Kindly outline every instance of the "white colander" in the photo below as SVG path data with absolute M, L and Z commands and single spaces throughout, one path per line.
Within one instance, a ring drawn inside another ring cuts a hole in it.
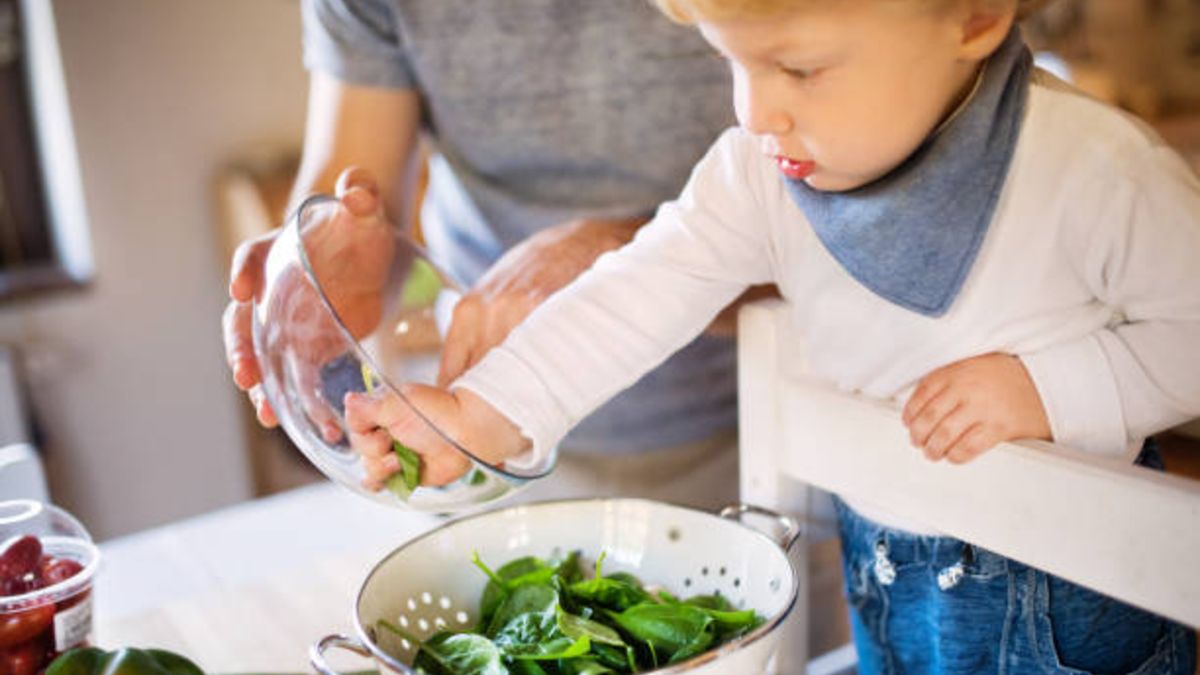
M 519 505 L 453 521 L 395 549 L 373 568 L 359 590 L 353 616 L 357 639 L 338 634 L 324 637 L 310 648 L 311 663 L 320 674 L 333 675 L 322 654 L 330 647 L 340 647 L 375 659 L 382 671 L 410 674 L 416 646 L 387 631 L 374 631 L 379 618 L 394 622 L 422 640 L 443 629 L 466 630 L 473 626 L 487 577 L 471 562 L 474 550 L 494 569 L 515 558 L 531 555 L 546 558 L 580 550 L 585 561 L 592 562 L 604 551 L 604 573 L 631 572 L 648 585 L 659 586 L 680 597 L 718 592 L 740 609 L 752 608 L 767 620 L 758 629 L 717 649 L 653 673 L 767 674 L 781 637 L 780 626 L 797 599 L 798 579 L 786 552 L 801 533 L 795 520 L 753 506 L 728 507 L 718 515 L 654 501 L 635 499 L 584 499 Z M 775 531 L 770 536 L 739 522 L 744 514 L 763 516 Z

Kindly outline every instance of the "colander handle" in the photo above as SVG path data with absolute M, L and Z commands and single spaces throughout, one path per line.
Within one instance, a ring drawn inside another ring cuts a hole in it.
M 314 669 L 321 675 L 338 675 L 337 671 L 331 669 L 325 660 L 324 653 L 328 648 L 335 647 L 344 649 L 365 657 L 371 657 L 370 651 L 357 641 L 347 636 L 340 634 L 331 634 L 320 639 L 309 648 L 309 660 Z
M 758 515 L 776 520 L 784 530 L 777 541 L 786 552 L 803 534 L 803 529 L 798 521 L 791 517 L 763 507 L 742 503 L 726 506 L 719 513 L 719 517 L 727 519 L 741 521 L 743 515 L 748 513 Z

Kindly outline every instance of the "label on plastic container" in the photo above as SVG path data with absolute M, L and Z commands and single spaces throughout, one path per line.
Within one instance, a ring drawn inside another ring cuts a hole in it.
M 73 607 L 57 612 L 54 617 L 55 649 L 59 652 L 63 652 L 86 641 L 91 632 L 92 624 L 92 598 L 90 593 Z

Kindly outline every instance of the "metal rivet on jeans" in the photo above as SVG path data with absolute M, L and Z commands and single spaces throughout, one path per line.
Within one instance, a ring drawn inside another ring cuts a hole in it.
M 896 576 L 896 571 L 895 567 L 888 557 L 888 549 L 884 540 L 880 540 L 876 543 L 874 552 L 875 556 L 873 567 L 874 574 L 879 583 L 885 586 L 894 583 Z
M 955 587 L 962 579 L 964 572 L 964 568 L 962 562 L 958 562 L 951 566 L 943 569 L 937 574 L 937 583 L 940 590 L 947 591 Z

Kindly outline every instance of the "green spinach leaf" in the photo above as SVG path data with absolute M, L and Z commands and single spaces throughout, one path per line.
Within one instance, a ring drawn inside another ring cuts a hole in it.
M 660 656 L 670 658 L 678 651 L 695 649 L 698 644 L 706 645 L 712 642 L 711 618 L 701 609 L 682 604 L 677 605 L 646 603 L 634 606 L 622 612 L 607 612 L 613 621 L 625 632 L 634 638 L 648 644 L 656 658 Z
M 501 650 L 487 638 L 473 633 L 459 633 L 439 632 L 421 644 L 413 666 L 432 675 L 509 675 L 509 671 L 503 663 Z

